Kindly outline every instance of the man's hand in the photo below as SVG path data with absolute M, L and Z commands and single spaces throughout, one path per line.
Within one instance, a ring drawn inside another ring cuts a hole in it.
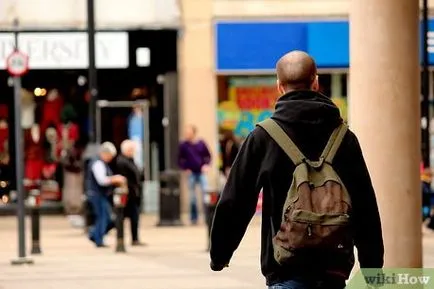
M 201 168 L 202 173 L 207 173 L 209 170 L 210 169 L 208 165 L 203 165 Z
M 122 185 L 126 183 L 126 178 L 120 175 L 115 175 L 111 177 L 112 183 L 116 185 Z
M 212 261 L 211 260 L 210 267 L 212 271 L 221 271 L 225 268 L 230 266 L 227 263 L 226 265 L 216 264 Z

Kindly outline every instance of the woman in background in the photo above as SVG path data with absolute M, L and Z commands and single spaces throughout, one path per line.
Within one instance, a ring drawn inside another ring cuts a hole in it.
M 221 170 L 225 177 L 227 178 L 229 174 L 231 166 L 235 160 L 239 150 L 239 144 L 232 130 L 224 130 L 223 133 L 223 137 L 220 143 L 220 148 L 222 155 L 222 161 Z

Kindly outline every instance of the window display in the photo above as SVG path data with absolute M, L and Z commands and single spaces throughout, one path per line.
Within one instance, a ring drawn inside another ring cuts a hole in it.
M 32 91 L 40 91 L 30 86 L 30 90 L 22 89 L 21 124 L 23 136 L 25 189 L 31 183 L 40 183 L 41 189 L 41 198 L 43 202 L 50 201 L 60 202 L 63 197 L 62 193 L 65 174 L 79 174 L 82 169 L 80 158 L 81 151 L 76 145 L 80 137 L 80 129 L 77 123 L 77 116 L 74 106 L 68 103 L 64 104 L 64 100 L 59 90 L 55 88 L 51 89 L 46 96 Z M 9 135 L 9 127 L 8 104 L 0 105 L 0 185 L 11 181 L 13 168 L 10 168 L 10 159 L 8 147 Z M 81 188 L 81 186 L 69 186 L 73 188 Z M 3 176 L 5 172 L 9 172 L 7 176 Z
M 33 94 L 29 91 L 24 89 L 22 89 L 21 110 L 21 127 L 24 129 L 30 129 L 35 122 L 35 113 L 36 103 L 35 103 Z
M 218 110 L 218 125 L 222 129 L 232 130 L 237 137 L 244 138 L 254 129 L 256 123 L 268 118 L 273 112 L 276 99 L 279 96 L 276 89 L 276 81 L 274 77 L 229 77 L 227 80 L 227 90 L 226 97 L 220 100 Z
M 25 179 L 28 179 L 33 181 L 42 179 L 41 178 L 42 169 L 44 165 L 42 140 L 40 133 L 40 129 L 38 124 L 33 124 L 31 128 L 24 130 L 24 166 L 25 171 L 24 174 Z
M 9 152 L 8 148 L 9 130 L 8 124 L 6 119 L 2 118 L 1 120 L 0 118 L 0 163 L 4 165 L 8 165 L 9 163 Z
M 43 104 L 42 112 L 41 127 L 41 131 L 44 133 L 49 126 L 54 126 L 56 129 L 61 123 L 61 113 L 63 106 L 63 101 L 57 89 L 53 89 L 49 91 L 44 103 Z
M 255 127 L 257 123 L 271 116 L 274 110 L 275 102 L 279 96 L 276 86 L 276 76 L 220 76 L 217 78 L 218 88 L 218 127 L 219 131 L 231 131 L 238 139 L 243 140 Z M 344 120 L 347 120 L 347 84 L 348 74 L 344 73 L 319 73 L 320 91 L 331 98 L 339 109 Z M 221 157 L 223 152 L 220 152 Z M 222 161 L 220 156 L 220 162 Z

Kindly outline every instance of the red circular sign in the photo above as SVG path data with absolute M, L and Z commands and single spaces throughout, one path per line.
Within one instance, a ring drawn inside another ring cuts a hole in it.
M 19 51 L 14 51 L 7 57 L 6 62 L 7 71 L 13 76 L 19 77 L 27 73 L 29 69 L 29 59 L 27 55 Z

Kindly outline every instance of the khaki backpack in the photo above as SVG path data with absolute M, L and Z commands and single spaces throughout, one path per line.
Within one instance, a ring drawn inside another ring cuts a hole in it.
M 350 197 L 343 183 L 333 168 L 333 159 L 348 129 L 347 124 L 342 124 L 335 129 L 318 161 L 311 161 L 307 159 L 277 123 L 270 118 L 257 125 L 263 128 L 286 153 L 295 165 L 292 181 L 283 209 L 281 226 L 276 235 L 272 221 L 270 224 L 273 236 L 274 258 L 280 264 L 284 264 L 299 253 L 306 250 L 317 249 L 340 253 L 348 253 L 353 251 L 352 237 L 349 224 L 350 220 L 351 202 Z

